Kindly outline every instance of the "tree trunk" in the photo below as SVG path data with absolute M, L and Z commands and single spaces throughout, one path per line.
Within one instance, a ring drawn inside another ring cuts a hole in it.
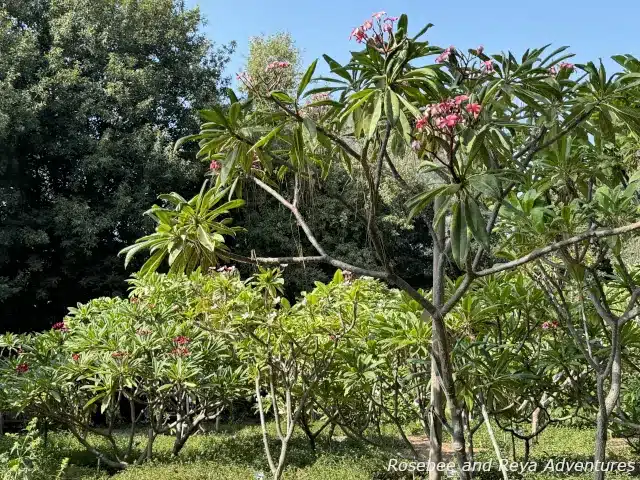
M 432 345 L 433 353 L 431 361 L 431 385 L 430 397 L 431 407 L 429 440 L 430 444 L 429 461 L 436 464 L 442 461 L 442 423 L 440 419 L 444 417 L 444 406 L 440 375 L 436 357 L 441 356 L 441 352 L 436 352 L 436 343 L 432 336 Z M 441 248 L 445 240 L 445 226 L 443 221 L 439 227 L 434 230 L 433 247 L 432 274 L 432 303 L 437 309 L 442 308 L 444 291 L 444 272 Z M 429 480 L 439 480 L 442 476 L 440 471 L 435 468 L 430 468 L 429 473 Z M 438 212 L 443 202 L 442 198 L 438 197 L 434 201 L 434 214 Z M 436 328 L 436 320 L 432 317 L 432 333 Z
M 495 437 L 493 429 L 491 425 L 490 420 L 488 413 L 484 404 L 483 404 L 481 408 L 482 412 L 489 435 L 494 448 L 495 453 L 500 466 L 500 468 L 504 480 L 509 480 L 508 475 L 506 469 L 503 465 L 503 461 L 499 446 Z
M 471 429 L 471 414 L 465 409 L 463 412 L 463 416 L 464 428 L 466 440 L 466 450 L 467 460 L 473 464 L 474 457 L 473 433 Z
M 594 474 L 594 480 L 604 480 L 605 474 L 601 468 L 597 468 L 598 465 L 603 465 L 606 459 L 606 453 L 608 422 L 608 416 L 606 410 L 604 390 L 604 378 L 599 375 L 597 382 L 597 394 L 599 406 L 597 417 L 596 426 L 595 451 L 594 456 L 594 462 L 596 462 L 596 468 Z

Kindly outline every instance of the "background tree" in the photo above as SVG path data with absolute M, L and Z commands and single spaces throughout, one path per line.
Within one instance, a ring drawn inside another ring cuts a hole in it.
M 68 305 L 97 296 L 125 293 L 125 271 L 115 253 L 149 230 L 150 222 L 140 216 L 160 191 L 179 191 L 186 196 L 197 193 L 204 167 L 193 160 L 191 155 L 172 153 L 172 142 L 197 127 L 196 109 L 215 104 L 226 81 L 221 74 L 234 45 L 217 47 L 197 32 L 202 20 L 197 9 L 185 10 L 180 1 L 80 0 L 12 0 L 0 3 L 0 261 L 0 312 L 5 330 L 26 330 L 44 327 L 63 315 Z

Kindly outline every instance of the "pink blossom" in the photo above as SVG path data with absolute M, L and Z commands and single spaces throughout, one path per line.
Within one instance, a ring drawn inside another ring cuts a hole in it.
M 411 144 L 411 148 L 415 151 L 419 151 L 421 149 L 422 145 L 420 141 L 418 140 L 413 140 Z
M 182 335 L 173 338 L 173 343 L 177 344 L 178 345 L 184 345 L 188 344 L 191 340 L 190 338 Z
M 574 64 L 573 64 L 566 62 L 561 62 L 559 65 L 560 69 L 564 69 L 572 71 L 575 67 Z
M 190 356 L 190 352 L 187 348 L 183 347 L 175 347 L 171 352 L 171 354 L 182 357 Z
M 436 63 L 442 63 L 448 60 L 452 52 L 452 47 L 450 47 L 446 49 L 436 58 Z
M 482 109 L 481 105 L 477 103 L 471 103 L 466 106 L 466 111 L 471 114 L 473 114 L 475 118 L 479 118 L 478 117 Z
M 236 267 L 234 266 L 222 266 L 217 269 L 217 272 L 224 273 L 233 273 L 236 271 Z
M 16 373 L 21 374 L 25 373 L 29 371 L 29 365 L 26 363 L 21 363 L 16 366 Z
M 557 73 L 557 69 L 553 66 L 552 65 L 549 69 L 549 74 L 552 75 L 556 75 Z
M 366 31 L 371 29 L 373 26 L 372 22 L 370 20 L 366 20 L 363 24 L 361 28 Z
M 265 69 L 265 72 L 268 72 L 272 70 L 277 69 L 287 68 L 291 66 L 290 62 L 284 61 L 274 61 L 270 63 L 269 63 Z
M 445 125 L 450 128 L 454 127 L 460 122 L 461 118 L 459 115 L 455 114 L 450 114 L 445 117 Z
M 428 118 L 423 116 L 424 117 L 419 118 L 416 123 L 416 129 L 420 131 L 422 131 L 428 124 Z
M 485 70 L 487 73 L 491 73 L 494 72 L 494 65 L 492 61 L 490 60 L 488 60 L 483 62 L 483 66 Z
M 469 96 L 465 95 L 459 95 L 454 98 L 455 104 L 459 106 L 460 105 L 464 102 L 469 100 Z
M 482 55 L 484 51 L 484 47 L 483 45 L 479 45 L 476 49 L 478 55 Z
M 353 38 L 355 38 L 358 43 L 361 43 L 368 38 L 363 28 L 361 27 L 357 27 L 352 30 L 350 37 L 349 35 L 349 41 Z
M 221 165 L 218 161 L 214 160 L 212 160 L 208 169 L 216 171 L 221 169 Z
M 399 18 L 400 17 L 388 17 L 383 21 L 387 22 L 391 22 L 392 23 L 396 22 Z
M 76 353 L 75 352 L 72 356 L 72 359 L 76 362 L 80 360 L 80 355 Z
M 66 326 L 64 322 L 56 322 L 52 327 L 52 329 L 61 331 L 62 332 L 69 332 L 69 328 Z
M 393 25 L 394 24 L 386 22 L 388 23 L 384 23 L 383 27 L 382 28 L 383 31 L 388 33 L 393 31 Z
M 386 13 L 385 11 L 379 11 L 381 12 L 377 12 L 372 15 L 372 18 L 374 18 L 378 20 L 387 14 Z
M 542 329 L 546 330 L 550 328 L 550 323 L 548 322 L 544 322 L 541 327 Z

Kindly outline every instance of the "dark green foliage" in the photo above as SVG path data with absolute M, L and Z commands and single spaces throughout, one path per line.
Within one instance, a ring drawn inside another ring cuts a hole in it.
M 179 1 L 167 0 L 11 0 L 0 2 L 0 311 L 4 330 L 30 330 L 44 327 L 62 315 L 68 305 L 97 296 L 125 293 L 124 267 L 116 252 L 149 231 L 152 224 L 141 216 L 160 192 L 177 191 L 189 196 L 198 192 L 204 165 L 193 161 L 189 152 L 172 153 L 173 141 L 198 127 L 195 110 L 218 102 L 220 90 L 226 83 L 221 74 L 234 45 L 216 47 L 197 32 L 201 21 L 198 10 L 184 10 Z

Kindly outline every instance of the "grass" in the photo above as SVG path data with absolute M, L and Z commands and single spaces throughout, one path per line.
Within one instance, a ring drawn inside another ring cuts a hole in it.
M 266 480 L 270 477 L 264 455 L 260 429 L 257 425 L 232 426 L 219 433 L 202 434 L 192 437 L 177 458 L 171 455 L 173 437 L 160 436 L 154 445 L 154 461 L 116 473 L 99 468 L 94 457 L 83 449 L 70 434 L 61 431 L 50 433 L 47 451 L 58 459 L 69 457 L 70 465 L 64 477 L 69 480 L 159 480 L 177 479 L 210 480 L 252 480 L 262 471 Z M 346 440 L 327 443 L 326 438 L 319 440 L 317 451 L 312 453 L 302 432 L 298 431 L 291 443 L 288 466 L 284 476 L 285 480 L 401 480 L 419 478 L 408 474 L 390 474 L 385 471 L 389 459 L 398 457 L 404 449 L 389 429 L 382 441 L 386 448 L 382 449 Z M 549 459 L 588 460 L 593 450 L 593 430 L 564 427 L 550 427 L 542 434 L 538 443 L 532 447 L 531 459 L 543 467 Z M 534 473 L 519 474 L 515 472 L 508 475 L 511 480 L 555 480 L 559 478 L 578 480 L 592 478 L 592 474 L 575 474 L 571 475 Z M 485 428 L 481 428 L 474 438 L 478 462 L 493 458 L 496 467 L 495 455 Z M 639 460 L 622 442 L 612 441 L 609 454 L 612 460 L 622 461 Z M 504 458 L 511 458 L 511 439 L 498 431 L 497 435 Z M 502 478 L 495 468 L 492 472 L 480 474 L 478 478 L 489 480 Z M 0 452 L 8 448 L 9 442 L 0 438 Z M 522 445 L 518 445 L 515 452 L 522 461 Z M 609 477 L 619 479 L 632 478 L 626 474 Z

